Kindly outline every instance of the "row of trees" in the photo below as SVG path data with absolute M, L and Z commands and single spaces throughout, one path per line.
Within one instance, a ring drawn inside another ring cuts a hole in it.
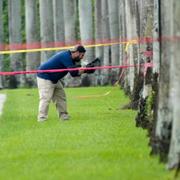
M 122 5 L 119 11 L 121 12 L 121 21 L 122 27 L 120 30 L 120 35 L 124 34 L 126 38 L 131 39 L 135 37 L 141 40 L 136 43 L 132 42 L 127 51 L 123 56 L 127 56 L 130 64 L 153 63 L 153 67 L 144 67 L 144 69 L 137 67 L 131 70 L 126 70 L 126 74 L 122 85 L 131 98 L 131 104 L 129 104 L 129 108 L 138 108 L 138 113 L 136 119 L 137 126 L 140 126 L 148 129 L 150 140 L 150 144 L 152 148 L 152 154 L 159 154 L 162 161 L 167 162 L 168 169 L 179 168 L 180 160 L 180 140 L 179 142 L 180 134 L 180 122 L 179 118 L 180 114 L 180 107 L 179 103 L 180 97 L 180 87 L 179 83 L 180 77 L 179 43 L 180 24 L 178 20 L 180 17 L 180 2 L 174 0 L 170 1 L 166 0 L 162 1 L 158 0 L 122 0 Z
M 107 0 L 103 1 L 93 0 L 89 0 L 85 2 L 82 0 L 38 0 L 40 1 L 34 0 L 0 0 L 1 6 L 0 16 L 2 20 L 0 25 L 1 29 L 1 39 L 0 37 L 1 50 L 7 50 L 40 48 L 66 46 L 70 46 L 79 42 L 85 45 L 88 45 L 96 43 L 108 43 L 112 41 L 119 42 L 119 34 L 120 20 L 119 7 L 121 4 L 121 0 L 112 0 L 114 1 Z M 18 53 L 4 56 L 0 55 L 1 58 L 7 61 L 1 64 L 1 68 L 4 70 L 17 71 L 25 69 L 28 70 L 33 70 L 37 68 L 40 63 L 47 60 L 54 52 L 50 51 L 44 51 L 40 53 L 36 52 L 22 54 Z M 118 65 L 122 62 L 119 58 L 119 45 L 112 45 L 114 46 L 96 47 L 98 48 L 92 47 L 87 48 L 86 57 L 87 61 L 91 61 L 97 56 L 101 58 L 103 65 Z M 95 75 L 85 75 L 80 81 L 77 79 L 79 86 L 81 82 L 85 85 L 107 84 L 117 80 L 117 71 L 100 71 Z M 31 86 L 36 86 L 35 76 L 33 75 L 19 76 L 5 78 L 4 82 L 1 86 L 21 87 L 28 84 Z M 74 85 L 74 81 L 69 81 L 67 82 L 69 86 Z M 4 46 L 4 43 L 8 43 L 10 46 Z M 9 79 L 9 84 L 7 83 Z
M 72 45 L 79 40 L 84 44 L 118 42 L 118 44 L 87 48 L 86 59 L 90 61 L 95 57 L 100 57 L 102 61 L 102 65 L 133 65 L 142 64 L 133 68 L 117 70 L 107 70 L 97 71 L 96 75 L 84 76 L 81 80 L 73 81 L 66 80 L 68 85 L 80 85 L 81 82 L 85 85 L 92 85 L 113 83 L 118 81 L 121 86 L 130 97 L 132 102 L 126 107 L 131 108 L 138 109 L 138 113 L 136 119 L 137 126 L 141 126 L 148 129 L 152 149 L 152 153 L 159 154 L 162 160 L 167 162 L 169 169 L 176 168 L 180 165 L 180 147 L 179 112 L 180 88 L 179 84 L 180 74 L 179 70 L 180 66 L 178 46 L 179 47 L 178 37 L 179 33 L 180 2 L 173 0 L 171 2 L 167 0 L 162 1 L 158 0 L 63 0 L 24 0 L 0 0 L 0 44 L 9 43 L 9 50 L 17 49 L 18 45 L 25 41 L 27 48 L 51 47 Z M 10 56 L 4 56 L 0 55 L 0 68 L 9 67 L 13 71 L 25 69 L 28 70 L 36 69 L 40 63 L 47 60 L 54 52 L 48 51 L 22 54 L 10 54 Z M 13 87 L 22 86 L 27 83 L 32 86 L 36 85 L 34 75 L 29 75 L 25 76 L 14 76 L 9 79 Z M 10 58 L 9 64 L 2 60 Z M 1 86 L 5 85 L 7 78 L 4 84 L 1 79 Z M 153 68 L 149 65 L 153 62 Z M 2 51 L 5 47 L 0 46 Z

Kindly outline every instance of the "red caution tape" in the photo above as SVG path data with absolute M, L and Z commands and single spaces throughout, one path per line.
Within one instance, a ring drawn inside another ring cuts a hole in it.
M 144 63 L 146 64 L 136 65 L 130 65 L 114 66 L 101 66 L 97 67 L 85 68 L 86 67 L 82 68 L 75 68 L 59 69 L 43 70 L 35 70 L 25 71 L 21 71 L 5 72 L 0 72 L 1 77 L 2 76 L 6 76 L 25 74 L 31 74 L 42 73 L 46 73 L 63 72 L 68 71 L 85 70 L 93 70 L 110 69 L 122 69 L 134 67 L 143 66 L 144 66 L 146 70 L 147 67 L 153 67 L 153 64 L 151 63 Z

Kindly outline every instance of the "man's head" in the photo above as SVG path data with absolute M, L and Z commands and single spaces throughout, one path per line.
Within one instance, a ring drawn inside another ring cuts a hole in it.
M 85 50 L 84 46 L 80 45 L 76 45 L 71 51 L 72 55 L 72 59 L 76 62 L 79 62 L 82 58 L 83 60 L 84 54 L 85 56 L 86 48 Z

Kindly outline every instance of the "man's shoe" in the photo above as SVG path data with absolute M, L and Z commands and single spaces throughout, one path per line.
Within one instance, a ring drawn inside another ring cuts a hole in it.
M 61 113 L 60 117 L 62 121 L 63 120 L 69 120 L 70 118 L 70 116 L 66 113 Z
M 40 122 L 44 122 L 48 119 L 44 118 L 38 118 L 38 120 L 36 121 Z

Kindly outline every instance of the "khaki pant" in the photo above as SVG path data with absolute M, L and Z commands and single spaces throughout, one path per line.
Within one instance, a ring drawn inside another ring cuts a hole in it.
M 58 83 L 54 84 L 49 80 L 47 80 L 37 77 L 37 82 L 39 93 L 39 106 L 38 119 L 47 119 L 48 115 L 49 103 L 50 105 L 51 100 L 55 103 L 56 107 L 56 108 L 58 112 L 59 118 L 61 114 L 62 113 L 67 113 L 67 108 L 65 90 L 64 92 L 63 86 L 60 80 L 59 79 Z

